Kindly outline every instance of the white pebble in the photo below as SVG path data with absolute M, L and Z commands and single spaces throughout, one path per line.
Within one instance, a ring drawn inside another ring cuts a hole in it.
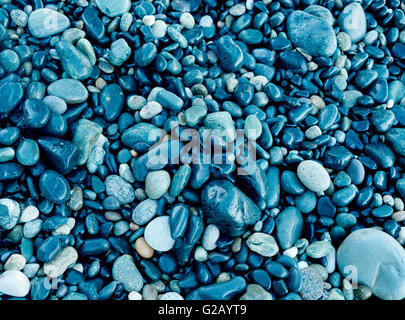
M 220 234 L 218 227 L 212 224 L 209 224 L 205 229 L 202 240 L 202 244 L 204 248 L 208 251 L 213 250 L 217 247 L 216 243 L 219 238 Z
M 16 270 L 8 270 L 0 275 L 0 291 L 1 293 L 15 297 L 25 297 L 29 293 L 30 287 L 30 282 L 27 276 L 23 272 Z
M 298 252 L 298 248 L 294 247 L 292 247 L 288 249 L 283 252 L 283 255 L 293 258 L 295 258 L 297 256 Z
M 140 111 L 140 117 L 143 119 L 148 120 L 152 118 L 158 114 L 162 112 L 163 108 L 160 103 L 159 103 L 155 101 L 149 101 Z
M 20 254 L 12 254 L 7 260 L 4 265 L 4 269 L 7 270 L 21 270 L 25 267 L 26 263 L 26 261 L 25 257 Z
M 175 292 L 169 292 L 162 294 L 159 298 L 159 300 L 184 300 L 184 298 L 179 294 Z
M 155 21 L 155 16 L 151 15 L 145 15 L 142 20 L 145 25 L 150 26 L 154 25 Z
M 194 18 L 190 13 L 186 12 L 184 12 L 180 17 L 180 23 L 187 29 L 191 29 L 195 26 L 195 22 Z
M 308 265 L 306 261 L 299 261 L 298 264 L 298 269 L 301 270 L 302 270 L 308 267 Z
M 132 292 L 129 292 L 128 296 L 128 300 L 142 300 L 142 295 L 138 292 L 134 291 L 130 291 Z
M 36 219 L 39 215 L 39 211 L 35 206 L 29 205 L 23 210 L 19 220 L 20 223 L 25 223 Z
M 153 24 L 152 29 L 152 33 L 156 39 L 158 39 L 162 38 L 166 35 L 167 29 L 167 24 L 162 20 L 158 20 Z
M 171 237 L 169 221 L 169 216 L 159 216 L 148 223 L 145 229 L 144 233 L 144 237 L 147 244 L 155 250 L 164 252 L 169 250 L 173 248 L 175 241 Z

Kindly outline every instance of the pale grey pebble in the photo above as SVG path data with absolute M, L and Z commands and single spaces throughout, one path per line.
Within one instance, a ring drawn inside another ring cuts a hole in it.
M 168 292 L 161 295 L 160 294 L 159 300 L 184 300 L 184 298 L 179 294 L 175 292 Z
M 103 164 L 106 153 L 106 152 L 102 147 L 98 146 L 94 146 L 91 151 L 86 163 L 86 167 L 90 173 L 95 173 L 97 170 L 99 166 Z
M 220 234 L 220 231 L 218 227 L 213 224 L 209 224 L 205 229 L 202 240 L 202 244 L 205 249 L 209 251 L 214 250 L 216 247 L 216 243 L 219 238 Z
M 23 233 L 25 238 L 31 239 L 35 237 L 41 230 L 42 222 L 43 221 L 39 219 L 35 219 L 24 224 Z
M 120 177 L 121 176 L 115 175 L 111 175 L 106 178 L 105 182 L 106 190 L 107 195 L 114 196 L 123 204 L 129 203 L 133 201 L 135 197 L 134 190 L 131 184 L 130 184 Z
M 156 214 L 156 213 L 158 206 L 158 201 L 156 200 L 151 199 L 147 199 L 145 200 L 140 202 L 134 209 L 132 214 L 132 218 L 133 222 L 139 225 L 143 225 L 150 221 Z
M 63 114 L 67 109 L 67 105 L 65 101 L 58 97 L 49 95 L 51 96 L 45 96 L 42 101 L 47 105 L 50 110 L 60 114 Z
M 40 268 L 40 265 L 37 263 L 27 263 L 24 267 L 23 271 L 26 276 L 31 279 L 32 278 L 36 275 Z
M 112 269 L 112 273 L 113 279 L 121 283 L 124 287 L 127 292 L 135 291 L 139 292 L 143 286 L 143 280 L 142 276 L 135 265 L 133 258 L 127 254 L 122 256 L 121 256 L 115 260 Z
M 24 11 L 17 9 L 10 11 L 10 16 L 12 20 L 16 25 L 20 27 L 24 27 L 26 26 L 28 22 L 28 18 L 27 14 Z
M 124 13 L 121 17 L 120 23 L 120 27 L 121 31 L 126 32 L 128 31 L 133 21 L 133 16 L 129 13 Z
M 125 180 L 130 183 L 134 183 L 135 182 L 135 178 L 128 164 L 126 163 L 121 163 L 119 167 L 119 175 Z
M 27 276 L 23 272 L 16 270 L 10 270 L 3 272 L 0 276 L 0 293 L 1 293 L 15 297 L 25 297 L 29 293 L 31 285 L 29 280 Z
M 30 205 L 26 207 L 25 207 L 22 212 L 20 217 L 19 220 L 20 223 L 25 223 L 33 220 L 37 218 L 38 218 L 39 214 L 40 214 L 38 208 L 34 206 Z
M 144 233 L 144 237 L 147 244 L 155 250 L 163 252 L 168 251 L 173 248 L 176 240 L 172 239 L 170 231 L 169 218 L 168 216 L 159 216 L 148 223 L 145 229 Z
M 158 292 L 156 288 L 153 286 L 149 284 L 148 284 L 144 286 L 142 290 L 142 296 L 143 300 L 157 300 L 158 296 Z

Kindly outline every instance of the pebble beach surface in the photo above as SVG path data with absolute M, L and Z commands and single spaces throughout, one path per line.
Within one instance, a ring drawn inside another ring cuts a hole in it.
M 405 2 L 400 0 L 116 0 L 0 0 L 0 300 L 307 300 L 366 300 L 372 297 L 387 300 L 405 299 Z

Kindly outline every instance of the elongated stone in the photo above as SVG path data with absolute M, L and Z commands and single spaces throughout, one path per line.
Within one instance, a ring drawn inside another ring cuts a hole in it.
M 124 103 L 124 96 L 123 92 L 121 88 L 118 84 L 109 84 L 102 89 L 100 96 L 100 104 L 104 111 L 104 120 L 111 122 L 116 120 L 121 113 Z
M 92 66 L 89 60 L 82 52 L 75 48 L 72 44 L 65 40 L 63 40 L 56 43 L 55 48 L 58 54 L 62 64 L 64 71 L 68 73 L 72 79 L 76 79 L 83 80 L 89 78 L 91 74 L 92 70 Z
M 1 100 L 0 109 L 0 118 L 8 115 L 20 102 L 23 96 L 24 92 L 22 87 L 19 82 L 6 82 L 0 85 L 0 102 Z

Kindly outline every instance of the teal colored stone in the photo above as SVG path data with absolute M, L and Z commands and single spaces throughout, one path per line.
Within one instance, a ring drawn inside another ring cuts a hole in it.
M 70 195 L 70 190 L 71 192 L 70 186 L 68 182 L 62 175 L 57 172 L 53 170 L 45 170 L 41 175 L 39 181 L 39 188 L 41 192 L 42 196 L 43 196 L 52 203 L 59 204 L 65 203 L 68 199 Z
M 62 66 L 64 71 L 69 74 L 70 78 L 82 80 L 89 78 L 92 72 L 92 65 L 87 57 L 82 52 L 75 48 L 72 44 L 65 40 L 56 42 L 55 48 L 61 61 Z
M 218 57 L 220 63 L 223 68 L 228 72 L 233 72 L 238 71 L 241 67 L 243 63 L 243 53 L 241 49 L 228 34 L 220 38 L 214 42 L 215 44 L 215 52 Z
M 257 117 L 256 115 L 248 115 L 245 120 L 244 129 L 244 133 L 246 138 L 250 140 L 256 140 L 261 136 L 262 132 L 262 125 L 260 121 Z
M 367 26 L 365 14 L 361 4 L 355 2 L 349 4 L 343 9 L 338 18 L 338 23 L 342 30 L 347 33 L 350 37 L 353 43 L 360 41 L 364 36 L 366 32 Z
M 135 208 L 132 213 L 132 221 L 138 225 L 143 225 L 150 221 L 156 214 L 158 207 L 158 201 L 153 199 L 146 199 L 138 204 Z
M 121 137 L 121 140 L 124 145 L 139 152 L 143 152 L 148 151 L 149 147 L 160 141 L 165 134 L 164 130 L 161 129 L 152 124 L 144 122 L 140 122 L 131 127 L 124 131 Z
M 47 89 L 49 95 L 53 95 L 60 98 L 69 104 L 75 104 L 83 102 L 88 98 L 88 92 L 85 86 L 79 81 L 75 79 L 60 79 L 50 84 Z
M 396 103 L 402 100 L 405 96 L 405 86 L 402 82 L 398 80 L 393 80 L 395 81 L 390 82 L 388 88 L 389 91 L 388 98 L 391 99 Z
M 295 198 L 295 204 L 298 210 L 303 213 L 309 213 L 316 208 L 317 200 L 315 193 L 309 190 L 306 190 L 303 194 L 299 195 Z
M 186 121 L 188 126 L 193 127 L 197 125 L 206 115 L 207 113 L 207 109 L 201 106 L 195 105 L 196 106 L 192 106 L 186 110 L 184 111 Z
M 291 206 L 282 211 L 276 218 L 276 233 L 278 242 L 283 250 L 290 248 L 300 238 L 303 228 L 303 219 L 301 214 L 297 208 Z
M 39 147 L 36 141 L 29 139 L 25 139 L 19 144 L 17 148 L 16 155 L 17 161 L 21 164 L 25 166 L 31 166 L 37 163 L 40 157 Z
M 140 47 L 135 50 L 134 56 L 134 60 L 136 64 L 140 67 L 145 67 L 151 63 L 155 57 L 157 52 L 157 48 L 155 44 L 151 42 L 147 42 Z
M 208 128 L 212 130 L 211 134 L 216 136 L 225 137 L 227 142 L 233 142 L 236 138 L 236 132 L 234 124 L 231 115 L 226 111 L 222 111 L 218 112 L 209 113 L 204 120 L 204 125 Z
M 378 73 L 376 71 L 367 69 L 365 69 L 358 72 L 355 78 L 355 83 L 358 89 L 364 89 L 369 86 L 377 79 L 378 75 Z
M 261 255 L 266 257 L 270 257 L 274 256 L 279 252 L 279 248 L 276 241 L 271 235 L 259 232 L 255 232 L 257 233 L 253 233 L 246 241 L 246 245 L 250 248 L 249 249 Z
M 336 218 L 336 223 L 340 226 L 344 228 L 349 228 L 353 226 L 357 223 L 357 219 L 354 215 L 346 213 L 340 213 L 342 214 L 338 214 Z
M 95 2 L 99 10 L 104 14 L 110 17 L 114 17 L 122 15 L 130 10 L 131 2 L 130 0 L 121 0 L 117 1 L 105 0 L 95 0 Z
M 387 132 L 385 136 L 388 141 L 391 145 L 393 150 L 397 153 L 402 156 L 405 156 L 405 128 L 393 128 Z
M 51 36 L 59 33 L 69 28 L 70 22 L 68 18 L 64 15 L 54 10 L 47 8 L 41 8 L 36 10 L 31 13 L 28 19 L 28 26 L 29 30 L 34 37 L 39 38 L 43 38 Z
M 191 169 L 190 165 L 186 164 L 184 164 L 178 169 L 174 175 L 168 191 L 171 196 L 175 197 L 179 196 L 182 191 L 183 191 L 187 184 L 191 174 Z
M 379 132 L 386 132 L 391 129 L 391 128 L 397 121 L 395 117 L 395 114 L 390 110 L 375 110 L 371 118 L 371 122 L 374 126 Z
M 18 55 L 15 51 L 8 49 L 6 49 L 0 52 L 0 64 L 7 72 L 11 73 L 17 70 L 20 64 L 20 59 Z
M 6 148 L 0 148 L 0 162 L 5 162 L 10 161 L 14 158 L 15 154 L 15 152 L 13 148 L 9 147 L 4 147 Z
M 125 39 L 122 39 L 122 38 L 112 42 L 109 54 L 108 59 L 112 65 L 117 66 L 119 66 L 123 64 L 130 56 L 132 51 Z
M 259 30 L 255 29 L 244 29 L 246 30 L 242 30 L 238 35 L 238 38 L 242 41 L 248 45 L 256 45 L 260 43 L 262 41 L 263 37 L 262 33 Z
M 390 217 L 393 213 L 393 207 L 392 207 L 389 205 L 383 205 L 376 208 L 372 209 L 371 213 L 374 217 L 379 218 L 386 218 Z
M 322 6 L 318 5 L 311 5 L 306 8 L 305 8 L 304 12 L 306 12 L 312 15 L 317 16 L 327 21 L 330 26 L 333 26 L 334 22 L 334 20 L 333 16 L 330 11 L 326 8 Z
M 405 298 L 405 252 L 402 246 L 392 237 L 386 233 L 376 229 L 367 228 L 352 232 L 342 243 L 337 252 L 337 262 L 339 269 L 343 276 L 353 276 L 355 272 L 359 284 L 368 286 L 377 297 L 386 300 L 400 300 Z
M 332 201 L 336 206 L 343 207 L 347 205 L 354 200 L 358 192 L 358 190 L 356 186 L 352 184 L 350 185 L 337 191 L 333 194 Z
M 306 250 L 306 254 L 310 257 L 315 259 L 319 259 L 324 257 L 328 255 L 333 249 L 332 245 L 329 241 L 325 240 L 321 240 L 323 241 L 316 241 L 308 245 L 307 249 Z
M 77 165 L 83 165 L 87 160 L 89 156 L 92 149 L 96 143 L 102 131 L 102 129 L 99 125 L 94 122 L 90 121 L 86 119 L 80 119 L 75 125 L 73 133 L 73 142 L 79 150 L 79 155 L 77 161 Z
M 169 174 L 167 171 L 163 170 L 156 170 L 158 171 L 153 171 L 148 173 L 146 177 L 145 184 L 145 192 L 150 198 L 154 199 L 158 199 L 162 197 L 166 192 L 169 188 L 171 183 L 171 179 Z
M 297 10 L 288 16 L 287 23 L 287 31 L 289 38 L 295 46 L 303 48 L 312 56 L 331 56 L 336 51 L 337 43 L 335 34 L 332 28 L 326 20 L 324 19 L 300 10 Z
M 163 107 L 177 112 L 181 110 L 184 104 L 183 100 L 175 94 L 167 90 L 161 90 L 157 93 L 156 97 L 156 101 L 160 103 Z
M 345 187 L 351 184 L 351 179 L 349 175 L 343 171 L 339 171 L 334 180 L 334 184 L 339 188 Z

